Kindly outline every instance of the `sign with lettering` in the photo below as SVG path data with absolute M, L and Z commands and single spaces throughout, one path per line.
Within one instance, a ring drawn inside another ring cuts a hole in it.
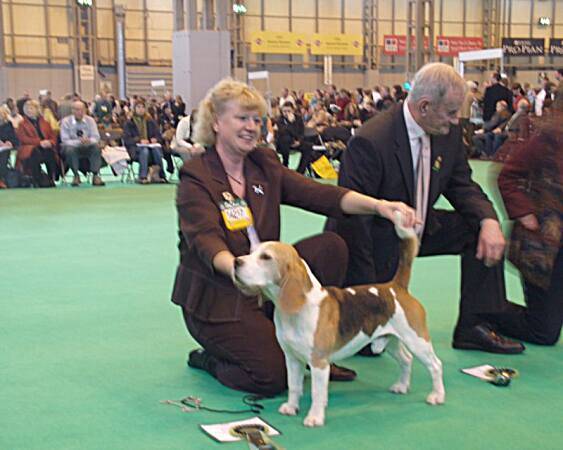
M 447 36 L 438 36 L 436 42 L 436 54 L 440 56 L 457 56 L 461 52 L 480 50 L 483 48 L 483 38 L 479 37 L 469 37 Z
M 502 38 L 502 47 L 505 56 L 543 56 L 545 52 L 545 39 L 541 38 Z
M 405 35 L 384 35 L 384 39 L 383 54 L 393 56 L 401 56 L 406 55 L 406 47 L 407 39 Z M 428 36 L 424 36 L 424 48 L 427 49 L 429 48 L 429 40 Z M 415 36 L 412 36 L 411 42 L 411 46 L 413 49 L 416 48 L 416 41 Z
M 549 50 L 549 54 L 553 56 L 563 56 L 563 39 L 555 39 L 551 38 L 550 41 Z

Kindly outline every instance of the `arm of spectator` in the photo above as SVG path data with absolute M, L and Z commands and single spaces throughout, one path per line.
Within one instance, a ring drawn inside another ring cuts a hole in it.
M 94 119 L 90 118 L 89 118 L 88 122 L 89 134 L 88 139 L 89 137 L 89 142 L 93 144 L 98 144 L 100 141 L 100 136 L 98 128 Z
M 175 135 L 176 139 L 176 143 L 180 146 L 188 148 L 192 148 L 192 144 L 187 141 L 190 135 L 190 118 L 186 119 L 182 119 L 179 123 Z

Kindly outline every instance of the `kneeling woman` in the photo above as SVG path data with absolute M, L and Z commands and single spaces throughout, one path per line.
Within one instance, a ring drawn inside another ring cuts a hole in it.
M 254 228 L 261 241 L 280 240 L 280 204 L 286 204 L 335 218 L 345 214 L 376 214 L 390 219 L 395 210 L 402 210 L 410 226 L 414 224 L 414 211 L 403 203 L 382 201 L 340 187 L 320 184 L 283 166 L 273 150 L 255 147 L 260 134 L 261 120 L 266 110 L 265 102 L 257 91 L 243 83 L 226 78 L 211 89 L 199 106 L 194 141 L 207 146 L 205 154 L 186 162 L 182 169 L 177 201 L 180 225 L 180 258 L 173 294 L 173 302 L 181 306 L 186 325 L 190 333 L 204 348 L 191 353 L 188 364 L 208 371 L 223 384 L 234 389 L 273 396 L 286 388 L 286 375 L 284 355 L 276 340 L 270 303 L 260 308 L 257 297 L 244 295 L 234 285 L 231 279 L 235 257 L 250 253 L 250 238 L 247 229 L 239 229 L 229 217 L 228 210 L 242 204 L 247 204 L 254 218 Z M 297 250 L 323 285 L 341 286 L 346 269 L 348 254 L 344 241 L 335 234 L 327 232 L 296 243 Z M 332 367 L 331 371 L 334 379 L 353 379 L 355 374 L 347 369 Z

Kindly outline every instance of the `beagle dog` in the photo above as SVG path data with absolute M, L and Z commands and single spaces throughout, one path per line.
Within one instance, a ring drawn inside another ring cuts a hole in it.
M 306 363 L 310 366 L 312 381 L 312 405 L 303 423 L 309 427 L 324 425 L 326 405 L 328 401 L 329 363 L 353 355 L 370 342 L 373 351 L 377 353 L 387 347 L 391 355 L 399 364 L 401 371 L 399 378 L 390 388 L 392 393 L 407 394 L 410 385 L 412 358 L 411 352 L 424 364 L 430 373 L 433 387 L 426 399 L 427 404 L 436 405 L 446 402 L 442 374 L 442 364 L 433 350 L 426 323 L 424 307 L 408 291 L 412 262 L 418 251 L 418 240 L 413 230 L 404 228 L 400 214 L 395 221 L 396 231 L 401 239 L 401 255 L 397 273 L 391 281 L 383 284 L 355 286 L 344 289 L 322 286 L 292 246 L 278 242 L 263 242 L 249 255 L 236 258 L 233 276 L 235 282 L 244 292 L 258 291 L 275 303 L 274 320 L 277 338 L 285 356 L 288 375 L 288 400 L 280 406 L 279 413 L 286 415 L 297 415 L 302 390 Z

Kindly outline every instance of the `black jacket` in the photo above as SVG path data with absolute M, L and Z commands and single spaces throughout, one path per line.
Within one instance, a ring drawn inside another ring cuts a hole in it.
M 401 105 L 374 117 L 361 127 L 350 141 L 342 157 L 338 185 L 378 198 L 393 201 L 401 201 L 414 207 L 416 195 L 415 179 L 409 139 Z M 431 137 L 431 173 L 428 204 L 424 234 L 431 235 L 438 232 L 440 224 L 433 206 L 442 193 L 473 230 L 479 230 L 481 219 L 497 217 L 491 203 L 478 184 L 471 179 L 471 171 L 463 149 L 460 126 L 451 128 L 449 135 Z M 390 221 L 376 216 L 349 216 L 343 219 L 329 221 L 327 228 L 340 234 L 345 240 L 349 249 L 350 259 L 346 284 L 353 285 L 379 282 L 375 274 L 389 273 L 398 255 L 398 238 Z

